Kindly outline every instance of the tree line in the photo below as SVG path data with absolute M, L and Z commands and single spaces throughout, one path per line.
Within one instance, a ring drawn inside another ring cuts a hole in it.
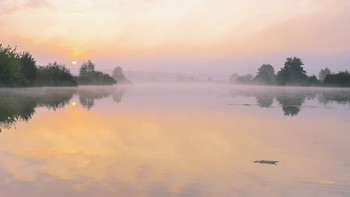
M 264 64 L 260 66 L 255 77 L 250 74 L 240 76 L 236 73 L 232 75 L 229 80 L 231 83 L 250 84 L 278 85 L 282 85 L 283 86 L 287 85 L 304 86 L 329 86 L 346 87 L 350 87 L 350 74 L 348 71 L 333 73 L 327 68 L 321 70 L 317 78 L 315 75 L 308 76 L 306 72 L 303 67 L 304 64 L 300 58 L 292 57 L 287 58 L 283 67 L 275 75 L 275 68 L 270 64 Z
M 123 73 L 121 67 L 116 67 L 113 72 L 113 77 L 108 74 L 95 70 L 95 65 L 90 59 L 82 65 L 78 76 L 74 76 L 66 66 L 56 62 L 52 63 L 48 63 L 48 65 L 42 66 L 37 65 L 36 61 L 32 55 L 28 52 L 17 52 L 16 49 L 9 46 L 5 47 L 0 43 L 0 87 L 21 87 L 44 86 L 67 86 L 90 85 L 112 85 L 117 83 L 117 81 L 122 83 L 128 82 Z

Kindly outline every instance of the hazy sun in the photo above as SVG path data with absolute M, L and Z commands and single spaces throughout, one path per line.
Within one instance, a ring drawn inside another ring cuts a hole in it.
M 78 63 L 76 61 L 72 61 L 72 65 L 76 65 Z

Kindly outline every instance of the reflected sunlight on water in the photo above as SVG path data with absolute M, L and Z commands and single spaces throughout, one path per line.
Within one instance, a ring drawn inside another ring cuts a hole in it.
M 0 136 L 0 196 L 197 196 L 350 196 L 350 160 L 347 155 L 350 147 L 349 140 L 349 93 L 347 89 L 326 91 L 322 89 L 286 88 L 281 92 L 279 88 L 235 87 L 223 85 L 135 85 L 131 87 L 59 89 L 39 90 L 35 97 L 27 92 L 7 93 L 11 99 L 2 98 L 2 102 L 23 103 L 21 99 L 26 98 L 27 114 L 24 109 L 11 109 L 12 113 L 4 114 L 9 118 L 0 125 L 5 125 Z M 253 163 L 257 160 L 270 160 L 279 161 L 278 165 Z M 54 102 L 52 92 L 61 95 L 61 100 Z M 77 105 L 77 99 L 81 105 Z M 32 109 L 28 109 L 29 103 Z

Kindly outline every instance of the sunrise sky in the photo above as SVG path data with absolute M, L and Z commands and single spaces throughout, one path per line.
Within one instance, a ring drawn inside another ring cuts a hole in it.
M 174 72 L 219 73 L 225 74 L 236 72 L 240 74 L 255 73 L 260 64 L 271 63 L 278 71 L 282 66 L 286 57 L 295 56 L 300 57 L 305 63 L 305 70 L 310 74 L 317 74 L 321 68 L 328 67 L 333 71 L 350 70 L 350 0 L 344 0 L 158 0 L 17 0 L 0 0 L 0 43 L 17 47 L 19 51 L 27 50 L 37 59 L 38 63 L 43 65 L 49 62 L 57 61 L 65 64 L 71 68 L 78 67 L 84 60 L 91 59 L 100 69 L 111 69 L 118 65 L 127 70 Z M 77 61 L 77 65 L 72 65 L 71 61 Z

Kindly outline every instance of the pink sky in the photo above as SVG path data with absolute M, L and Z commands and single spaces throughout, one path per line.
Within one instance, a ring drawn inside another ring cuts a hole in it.
M 305 69 L 310 74 L 317 74 L 320 69 L 327 66 L 334 71 L 350 69 L 350 11 L 350 1 L 346 0 L 209 0 L 64 0 L 57 1 L 50 0 L 0 0 L 0 43 L 17 47 L 19 51 L 27 50 L 35 56 L 39 64 L 43 65 L 53 61 L 61 62 L 72 68 L 71 61 L 76 60 L 79 66 L 84 60 L 91 59 L 102 69 L 111 69 L 118 65 L 125 70 L 159 71 L 166 72 L 227 73 L 236 72 L 240 74 L 255 73 L 260 64 L 271 63 L 277 71 L 283 64 L 286 57 L 295 56 L 301 57 L 305 64 Z

